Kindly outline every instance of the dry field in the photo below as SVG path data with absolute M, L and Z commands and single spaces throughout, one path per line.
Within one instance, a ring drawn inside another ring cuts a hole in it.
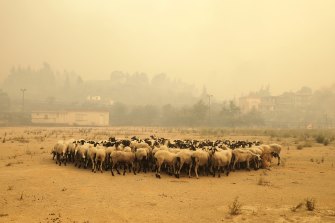
M 229 134 L 228 130 L 213 134 L 204 131 L 172 129 L 134 128 L 0 128 L 0 222 L 111 222 L 335 222 L 335 148 L 334 143 L 326 145 L 316 143 L 314 139 L 266 134 L 247 132 Z M 110 172 L 93 173 L 88 170 L 75 168 L 72 164 L 59 167 L 51 158 L 50 149 L 57 140 L 70 138 L 106 139 L 111 135 L 121 138 L 134 136 L 147 137 L 152 134 L 172 138 L 217 139 L 215 138 L 261 140 L 265 143 L 275 142 L 283 145 L 282 166 L 274 166 L 269 170 L 248 171 L 242 170 L 234 172 L 228 177 L 217 178 L 202 176 L 198 180 L 194 178 L 189 179 L 184 175 L 179 179 L 163 174 L 161 179 L 156 179 L 153 173 L 141 173 L 135 176 L 132 174 L 111 176 Z M 241 214 L 235 215 L 229 214 L 230 207 L 237 196 Z M 315 198 L 315 211 L 307 211 L 305 205 L 305 198 Z M 299 150 L 296 145 L 303 145 Z M 291 208 L 299 206 L 295 211 Z

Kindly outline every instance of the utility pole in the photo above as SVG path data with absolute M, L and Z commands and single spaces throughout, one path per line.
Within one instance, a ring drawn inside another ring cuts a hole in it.
M 210 109 L 211 105 L 211 97 L 212 97 L 214 96 L 210 94 L 206 95 L 208 96 L 208 122 L 209 126 L 211 123 L 211 107 Z
M 27 89 L 23 88 L 20 89 L 20 90 L 22 93 L 22 112 L 24 112 L 24 96 L 26 90 L 27 92 Z

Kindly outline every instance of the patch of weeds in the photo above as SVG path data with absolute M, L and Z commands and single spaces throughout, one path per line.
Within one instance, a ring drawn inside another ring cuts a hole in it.
M 304 148 L 302 144 L 300 144 L 296 146 L 297 150 L 302 150 Z
M 321 158 L 321 163 L 324 163 L 324 157 Z
M 23 192 L 22 192 L 20 197 L 19 200 L 23 200 Z
M 325 138 L 323 142 L 324 146 L 325 146 L 329 145 L 330 141 L 327 137 L 326 140 Z
M 12 185 L 10 186 L 8 186 L 7 190 L 9 191 L 13 190 L 14 186 Z
M 313 198 L 306 198 L 305 201 L 305 205 L 308 211 L 314 211 L 316 202 L 317 201 Z
M 300 202 L 299 204 L 291 208 L 291 211 L 294 212 L 295 212 L 299 209 L 304 205 L 303 202 Z
M 319 134 L 315 136 L 315 138 L 316 142 L 322 144 L 324 142 L 325 138 L 325 136 L 321 134 Z
M 4 166 L 11 166 L 12 165 L 11 161 L 10 163 L 8 163 Z
M 258 181 L 257 184 L 261 186 L 266 186 L 270 185 L 270 182 L 266 180 L 261 176 Z
M 306 141 L 301 145 L 304 147 L 312 147 L 312 143 L 307 141 Z
M 4 217 L 8 216 L 8 214 L 0 214 L 0 217 Z
M 40 150 L 44 150 L 45 148 L 44 147 L 40 147 Z
M 64 187 L 64 189 L 63 187 L 61 191 L 66 191 L 68 189 Z
M 26 155 L 32 155 L 32 152 L 30 150 L 26 150 Z
M 231 205 L 228 206 L 229 210 L 229 214 L 232 215 L 239 215 L 241 213 L 241 209 L 242 205 L 238 200 L 238 197 L 236 197 Z
M 312 158 L 309 160 L 312 162 L 314 162 L 314 159 Z

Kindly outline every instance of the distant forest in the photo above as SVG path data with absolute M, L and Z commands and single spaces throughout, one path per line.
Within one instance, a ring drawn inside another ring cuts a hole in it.
M 122 71 L 113 71 L 106 80 L 84 80 L 74 72 L 64 71 L 60 72 L 53 69 L 46 63 L 39 69 L 26 68 L 18 67 L 12 68 L 9 74 L 2 84 L 0 92 L 0 110 L 3 118 L 12 119 L 9 114 L 19 113 L 23 111 L 22 97 L 24 92 L 20 89 L 26 89 L 24 109 L 26 113 L 36 110 L 43 110 L 100 109 L 110 111 L 110 125 L 155 126 L 189 126 L 193 127 L 200 126 L 227 127 L 261 127 L 265 126 L 276 127 L 304 127 L 310 123 L 316 123 L 320 126 L 333 127 L 335 123 L 335 84 L 331 86 L 314 91 L 308 104 L 302 108 L 294 108 L 288 107 L 279 111 L 262 111 L 253 109 L 247 112 L 242 112 L 237 100 L 218 101 L 209 99 L 206 89 L 200 91 L 193 86 L 181 81 L 172 80 L 164 73 L 154 75 L 151 79 L 144 73 L 137 73 L 129 74 Z M 270 89 L 262 89 L 254 92 L 250 92 L 248 96 L 255 96 L 266 97 L 271 96 Z M 295 92 L 284 92 L 283 95 L 297 93 Z M 310 88 L 304 87 L 296 92 L 305 90 Z

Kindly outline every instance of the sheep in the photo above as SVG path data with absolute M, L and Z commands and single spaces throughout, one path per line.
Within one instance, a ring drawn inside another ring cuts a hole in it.
M 105 151 L 106 155 L 105 160 L 104 164 L 105 162 L 105 170 L 107 171 L 110 167 L 110 158 L 112 151 L 115 151 L 116 149 L 115 145 L 114 147 L 107 147 Z
M 55 145 L 53 150 L 56 155 L 56 164 L 60 164 L 58 165 L 61 166 L 62 161 L 66 167 L 67 156 L 66 158 L 66 154 L 67 155 L 66 151 L 67 147 L 65 143 L 63 142 L 57 142 Z
M 167 150 L 159 150 L 155 153 L 154 157 L 156 166 L 156 176 L 157 178 L 161 178 L 160 173 L 162 164 L 165 163 L 170 166 L 170 170 L 172 167 L 174 175 L 175 173 L 175 165 L 177 161 L 177 159 L 179 159 L 176 154 L 171 152 Z
M 281 145 L 277 144 L 271 144 L 269 145 L 272 150 L 272 154 L 274 154 L 274 157 L 277 157 L 278 161 L 277 165 L 280 165 L 280 159 Z
M 102 167 L 105 161 L 106 155 L 106 151 L 104 147 L 102 146 L 98 146 L 96 150 L 95 160 L 94 171 L 95 173 L 98 165 L 100 172 L 101 170 L 101 174 L 103 172 Z
M 194 170 L 196 175 L 196 178 L 199 179 L 198 172 L 198 168 L 203 166 L 204 168 L 205 166 L 205 172 L 209 173 L 208 172 L 208 168 L 210 156 L 210 154 L 206 151 L 202 149 L 197 149 L 197 150 L 193 152 L 192 157 L 192 161 L 194 166 Z
M 192 157 L 193 151 L 189 150 L 181 150 L 181 151 L 177 153 L 177 157 L 180 158 L 176 160 L 180 163 L 176 164 L 180 167 L 176 170 L 176 177 L 179 178 L 180 174 L 180 172 L 184 164 L 187 164 L 189 166 L 189 170 L 188 172 L 189 178 L 191 177 L 192 161 Z
M 57 141 L 57 142 L 53 148 L 52 147 L 51 154 L 53 155 L 53 159 L 52 157 L 53 161 L 57 155 L 56 149 L 56 145 L 59 144 L 61 144 L 65 142 L 62 140 L 61 140 Z
M 211 157 L 212 163 L 211 161 L 213 172 L 213 177 L 215 177 L 215 172 L 217 171 L 218 173 L 218 177 L 220 177 L 221 169 L 225 167 L 227 172 L 226 174 L 228 177 L 230 170 L 230 165 L 232 158 L 233 154 L 231 149 L 221 150 L 223 149 L 219 150 L 216 148 L 215 147 L 212 151 L 212 155 Z
M 91 145 L 86 143 L 82 145 L 80 145 L 78 146 L 75 153 L 75 166 L 78 166 L 78 168 L 81 168 L 81 165 L 84 164 L 84 168 L 86 168 L 86 167 L 85 163 L 86 165 L 87 153 L 88 149 L 90 146 Z
M 68 160 L 72 162 L 74 162 L 74 159 L 76 148 L 78 145 L 75 141 L 71 139 L 71 141 L 70 139 L 67 143 L 67 146 Z
M 138 165 L 138 174 L 142 168 L 145 173 L 146 173 L 146 172 L 148 165 L 148 152 L 146 148 L 138 148 L 137 150 L 136 148 L 135 155 L 135 160 Z
M 276 156 L 278 160 L 278 164 L 276 165 L 280 165 L 280 159 L 281 145 L 277 144 L 272 144 L 268 145 L 263 145 L 259 146 L 263 149 L 263 153 L 265 153 L 272 154 L 275 158 Z
M 256 154 L 260 155 L 261 158 L 263 154 L 263 150 L 259 147 L 249 147 L 251 148 L 246 148 L 246 150 L 248 150 Z M 258 169 L 260 168 L 261 164 L 261 162 L 255 162 L 254 165 L 255 163 L 255 168 Z
M 246 162 L 247 164 L 247 168 L 250 172 L 250 160 L 255 160 L 255 162 L 257 162 L 261 161 L 260 155 L 254 153 L 248 150 L 242 149 L 236 149 L 234 150 L 233 151 L 233 155 L 234 159 L 233 166 L 233 170 L 235 170 L 235 167 L 236 163 L 241 162 Z
M 126 166 L 127 164 L 130 169 L 130 166 L 133 170 L 134 175 L 136 175 L 135 168 L 134 169 L 135 154 L 132 152 L 120 151 L 116 150 L 111 152 L 111 172 L 114 177 L 113 167 L 114 169 L 116 165 L 120 163 L 123 163 L 124 165 L 124 170 L 123 175 L 125 175 L 126 171 Z M 116 166 L 116 170 L 119 175 L 120 173 Z
M 90 145 L 87 152 L 86 166 L 87 169 L 89 162 L 92 164 L 92 172 L 94 172 L 95 168 L 95 159 L 97 151 L 97 148 L 94 146 Z

